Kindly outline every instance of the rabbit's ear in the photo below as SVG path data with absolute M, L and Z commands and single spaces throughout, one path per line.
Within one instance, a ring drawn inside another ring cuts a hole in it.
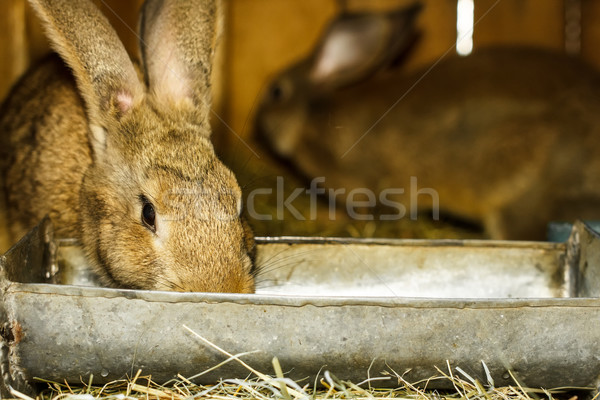
M 383 13 L 356 13 L 342 14 L 330 23 L 323 38 L 317 47 L 312 60 L 312 67 L 309 73 L 309 79 L 313 84 L 331 87 L 338 87 L 353 83 L 365 78 L 380 68 L 389 64 L 407 49 L 415 35 L 415 20 L 421 8 L 420 2 L 399 10 Z
M 90 125 L 98 127 L 106 126 L 108 119 L 112 120 L 129 111 L 133 105 L 143 94 L 144 89 L 138 78 L 134 67 L 122 43 L 104 15 L 88 0 L 29 0 L 42 21 L 52 45 L 66 63 L 71 67 L 87 109 Z M 106 138 L 96 138 L 102 141 Z M 98 133 L 103 129 L 96 129 Z
M 156 101 L 163 106 L 180 110 L 191 106 L 199 113 L 197 118 L 204 122 L 207 118 L 211 103 L 210 81 L 213 52 L 216 39 L 216 7 L 215 0 L 195 0 L 191 1 L 171 0 L 148 0 L 143 8 L 140 22 L 141 50 L 147 84 Z

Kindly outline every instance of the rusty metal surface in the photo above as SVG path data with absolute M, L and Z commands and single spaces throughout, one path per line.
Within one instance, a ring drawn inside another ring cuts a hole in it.
M 584 297 L 600 297 L 600 236 L 593 230 L 584 228 L 581 226 L 575 230 L 572 236 L 572 247 L 579 251 L 577 259 L 578 263 L 578 267 L 574 269 L 576 272 L 576 290 L 579 296 Z M 573 245 L 573 242 L 577 242 L 579 245 Z
M 223 361 L 226 357 L 202 344 L 183 328 L 183 323 L 200 335 L 235 354 L 259 350 L 244 357 L 245 361 L 262 371 L 269 372 L 271 359 L 276 354 L 293 379 L 312 378 L 324 366 L 342 379 L 363 380 L 372 361 L 372 371 L 383 371 L 386 363 L 397 371 L 413 370 L 404 378 L 415 381 L 436 375 L 435 365 L 443 368 L 446 360 L 486 383 L 481 360 L 485 361 L 497 385 L 512 384 L 510 378 L 505 379 L 508 369 L 516 370 L 523 384 L 536 387 L 588 386 L 597 380 L 600 363 L 598 357 L 600 301 L 596 299 L 572 299 L 477 301 L 396 299 L 393 305 L 381 300 L 335 299 L 329 302 L 320 299 L 238 296 L 163 294 L 152 296 L 129 292 L 83 288 L 61 291 L 49 286 L 13 285 L 6 294 L 11 300 L 8 313 L 10 321 L 19 321 L 23 339 L 14 348 L 19 367 L 34 376 L 74 382 L 93 373 L 95 382 L 104 382 L 134 374 L 140 368 L 161 383 L 177 375 L 191 376 Z M 231 363 L 201 378 L 202 382 L 212 382 L 221 377 L 245 377 L 248 371 L 235 363 Z
M 9 281 L 15 281 L 31 283 L 55 283 L 58 270 L 58 266 L 56 262 L 57 243 L 54 240 L 53 230 L 51 222 L 48 218 L 45 218 L 24 237 L 8 251 L 4 255 L 0 256 L 1 273 L 3 278 Z
M 244 356 L 244 360 L 257 369 L 269 373 L 273 356 L 277 356 L 292 379 L 313 378 L 323 366 L 341 379 L 364 380 L 369 369 L 375 374 L 390 367 L 402 373 L 411 369 L 404 377 L 412 382 L 436 375 L 436 367 L 457 366 L 483 382 L 487 382 L 481 361 L 485 362 L 496 385 L 513 384 L 507 370 L 514 371 L 524 385 L 535 387 L 597 386 L 600 373 L 600 306 L 598 276 L 600 249 L 598 236 L 579 223 L 567 244 L 487 242 L 371 241 L 303 239 L 262 239 L 258 256 L 265 268 L 261 292 L 255 295 L 149 292 L 66 285 L 21 283 L 2 280 L 1 303 L 4 394 L 9 384 L 26 389 L 34 376 L 75 383 L 93 373 L 96 384 L 134 374 L 140 368 L 161 383 L 177 375 L 192 376 L 223 361 L 226 357 L 198 341 L 183 325 L 232 353 L 258 351 Z M 197 379 L 201 382 L 213 382 L 219 378 L 244 377 L 249 372 L 235 363 L 230 363 Z M 483 283 L 502 288 L 494 293 L 496 298 L 459 298 L 470 286 Z M 459 274 L 464 267 L 470 272 L 444 285 L 444 268 Z M 407 276 L 422 272 L 407 291 L 391 281 L 408 282 Z M 515 292 L 510 283 L 518 281 L 521 288 Z M 381 285 L 374 291 L 367 288 L 374 283 Z M 468 280 L 479 270 L 481 278 Z M 394 385 L 394 379 L 376 383 Z M 285 295 L 276 292 L 276 287 L 283 287 Z M 462 283 L 460 289 L 445 287 Z M 425 293 L 430 297 L 407 297 Z M 432 296 L 441 285 L 440 296 Z M 513 294 L 514 298 L 502 297 L 503 293 Z M 424 280 L 429 273 L 431 285 Z M 1 264 L 7 270 L 6 257 Z

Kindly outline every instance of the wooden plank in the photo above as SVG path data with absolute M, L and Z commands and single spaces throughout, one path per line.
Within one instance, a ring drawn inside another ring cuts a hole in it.
M 564 47 L 564 5 L 563 0 L 479 0 L 475 0 L 475 25 L 474 39 L 475 47 L 491 45 L 529 45 L 556 49 L 562 51 Z
M 590 1 L 582 0 L 582 21 L 581 44 L 581 54 L 583 58 L 595 67 L 600 69 L 600 53 L 599 49 L 600 41 L 600 26 L 597 22 L 600 18 L 600 2 L 596 1 Z
M 16 79 L 21 75 L 27 66 L 28 57 L 25 42 L 26 38 L 25 17 L 25 4 L 23 0 L 3 0 L 0 4 L 0 38 L 2 38 L 2 46 L 0 46 L 0 98 L 3 99 Z
M 320 34 L 325 23 L 334 14 L 336 7 L 333 0 L 275 0 L 235 0 L 230 3 L 228 33 L 228 42 L 226 74 L 227 80 L 227 119 L 235 135 L 247 136 L 251 129 L 249 124 L 252 119 L 254 108 L 267 80 L 279 70 L 307 54 Z
M 455 53 L 456 31 L 456 0 L 423 0 L 424 8 L 418 24 L 423 34 L 420 41 L 406 66 L 408 70 L 430 64 L 440 58 L 438 57 L 451 55 Z

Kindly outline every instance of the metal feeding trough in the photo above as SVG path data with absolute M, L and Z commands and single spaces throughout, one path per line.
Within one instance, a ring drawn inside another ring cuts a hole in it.
M 179 374 L 189 377 L 216 365 L 228 358 L 193 335 L 190 330 L 233 354 L 244 353 L 243 360 L 262 373 L 272 371 L 272 357 L 277 356 L 288 377 L 310 383 L 321 370 L 329 370 L 340 379 L 358 382 L 393 369 L 411 383 L 437 375 L 437 368 L 457 367 L 485 384 L 492 378 L 496 386 L 514 383 L 512 375 L 523 385 L 549 388 L 561 386 L 598 388 L 600 368 L 600 237 L 582 223 L 576 224 L 567 243 L 468 241 L 370 240 L 308 238 L 263 238 L 258 241 L 258 264 L 263 266 L 257 295 L 154 292 L 85 287 L 94 282 L 74 241 L 54 241 L 50 223 L 45 221 L 1 258 L 1 369 L 4 395 L 12 388 L 27 393 L 35 392 L 34 377 L 59 381 L 80 382 L 91 374 L 98 385 L 142 370 L 158 382 L 165 382 Z M 249 371 L 236 362 L 230 362 L 196 379 L 206 384 L 222 378 L 245 378 Z M 394 386 L 397 379 L 372 381 L 372 385 Z M 450 381 L 431 381 L 427 387 L 445 387 Z

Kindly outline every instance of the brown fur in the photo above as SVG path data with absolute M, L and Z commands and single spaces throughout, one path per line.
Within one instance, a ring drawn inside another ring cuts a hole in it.
M 71 66 L 76 82 L 58 57 L 49 59 L 21 80 L 3 107 L 1 126 L 5 162 L 2 166 L 10 225 L 15 240 L 49 212 L 59 236 L 80 238 L 90 259 L 106 282 L 112 286 L 143 289 L 226 292 L 254 292 L 252 232 L 240 215 L 241 191 L 234 176 L 216 157 L 209 139 L 210 78 L 215 6 L 214 1 L 149 1 L 142 15 L 143 44 L 154 46 L 143 50 L 147 86 L 138 79 L 136 71 L 108 22 L 92 4 L 85 1 L 31 0 L 46 26 L 50 39 L 61 56 Z M 151 202 L 156 212 L 156 230 L 150 229 L 142 221 L 143 196 Z M 194 37 L 188 37 L 191 21 L 201 27 L 193 29 Z
M 409 210 L 410 177 L 417 177 L 419 188 L 432 188 L 439 194 L 440 208 L 450 213 L 482 222 L 491 238 L 539 239 L 544 237 L 546 223 L 551 220 L 600 217 L 600 75 L 577 60 L 536 49 L 480 49 L 467 58 L 450 57 L 433 67 L 409 76 L 397 71 L 384 71 L 368 79 L 358 74 L 340 79 L 333 74 L 318 80 L 311 78 L 316 62 L 314 55 L 282 72 L 273 82 L 258 111 L 257 126 L 260 135 L 274 152 L 287 159 L 307 177 L 326 177 L 324 185 L 333 189 L 369 188 L 376 193 L 386 187 L 403 188 L 407 193 L 397 200 Z M 431 196 L 418 197 L 418 206 L 425 211 L 432 206 Z M 324 37 L 313 54 L 318 54 L 329 37 Z

